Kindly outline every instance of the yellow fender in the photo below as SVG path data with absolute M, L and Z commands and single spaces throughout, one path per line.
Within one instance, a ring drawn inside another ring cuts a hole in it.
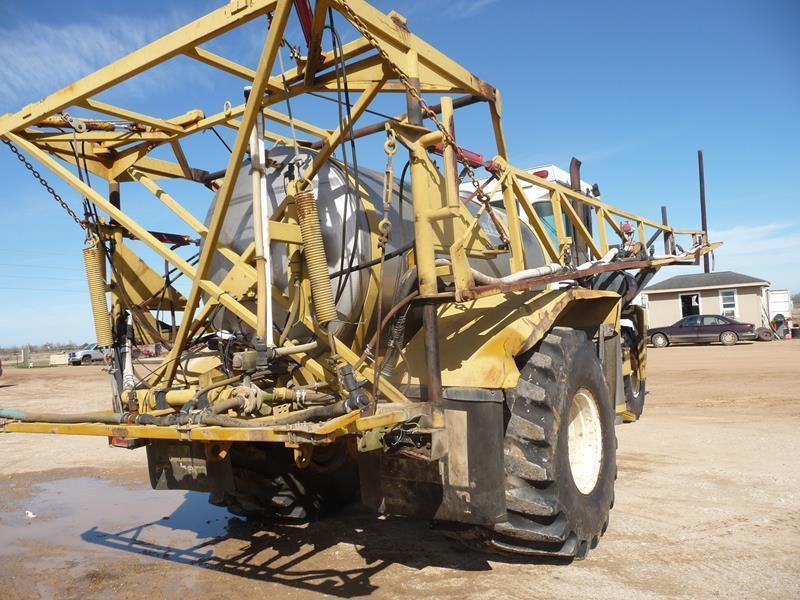
M 613 292 L 571 288 L 563 290 L 531 291 L 494 295 L 467 302 L 445 303 L 438 307 L 442 385 L 446 387 L 513 388 L 518 383 L 519 373 L 514 359 L 537 344 L 553 326 L 594 327 L 604 324 L 611 324 L 616 331 L 619 327 L 620 296 Z M 424 346 L 424 332 L 419 330 L 408 343 L 392 378 L 396 385 L 418 385 L 425 380 L 427 369 Z

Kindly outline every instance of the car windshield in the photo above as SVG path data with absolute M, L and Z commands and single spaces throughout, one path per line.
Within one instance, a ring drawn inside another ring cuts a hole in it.
M 92 344 L 88 343 L 86 343 L 79 347 L 80 350 L 84 350 L 89 349 L 92 347 Z

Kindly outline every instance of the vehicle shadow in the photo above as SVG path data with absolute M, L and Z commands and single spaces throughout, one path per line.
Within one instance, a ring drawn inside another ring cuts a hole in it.
M 309 525 L 294 525 L 271 522 L 267 523 L 228 516 L 224 534 L 207 538 L 209 522 L 198 509 L 205 498 L 198 494 L 188 494 L 185 502 L 169 517 L 117 532 L 105 532 L 93 527 L 81 534 L 82 540 L 112 549 L 155 557 L 175 563 L 223 572 L 237 576 L 345 598 L 367 595 L 379 589 L 371 579 L 395 563 L 417 570 L 430 566 L 467 571 L 487 571 L 493 569 L 489 561 L 523 564 L 523 561 L 474 551 L 434 530 L 427 523 L 401 518 L 379 518 L 360 505 L 352 505 L 336 515 Z M 192 530 L 203 542 L 182 544 L 158 541 L 159 535 L 151 530 L 165 526 L 172 530 Z M 351 545 L 359 557 L 342 558 L 342 552 L 350 552 Z M 347 568 L 339 567 L 346 560 L 352 565 Z

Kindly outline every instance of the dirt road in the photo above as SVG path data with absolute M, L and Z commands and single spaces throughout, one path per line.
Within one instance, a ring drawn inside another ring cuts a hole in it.
M 200 493 L 149 491 L 143 452 L 107 448 L 103 439 L 0 434 L 0 451 L 4 466 L 0 491 L 0 559 L 3 565 L 3 598 L 157 598 L 190 593 L 194 598 L 249 597 L 303 597 L 319 593 L 341 597 L 419 595 L 424 597 L 499 598 L 788 598 L 800 595 L 800 342 L 652 349 L 645 419 L 619 428 L 619 475 L 609 531 L 587 560 L 567 566 L 517 563 L 468 551 L 421 524 L 398 519 L 379 520 L 358 506 L 310 528 L 282 526 L 268 530 L 243 522 L 208 504 Z M 22 370 L 8 369 L 0 381 L 0 406 L 58 410 L 106 409 L 107 385 L 99 367 Z

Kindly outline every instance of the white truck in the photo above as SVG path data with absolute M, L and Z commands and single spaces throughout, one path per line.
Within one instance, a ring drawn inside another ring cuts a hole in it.
M 96 344 L 88 343 L 82 346 L 74 352 L 70 352 L 68 361 L 70 365 L 88 365 L 95 361 L 103 361 L 105 357 L 105 351 Z

